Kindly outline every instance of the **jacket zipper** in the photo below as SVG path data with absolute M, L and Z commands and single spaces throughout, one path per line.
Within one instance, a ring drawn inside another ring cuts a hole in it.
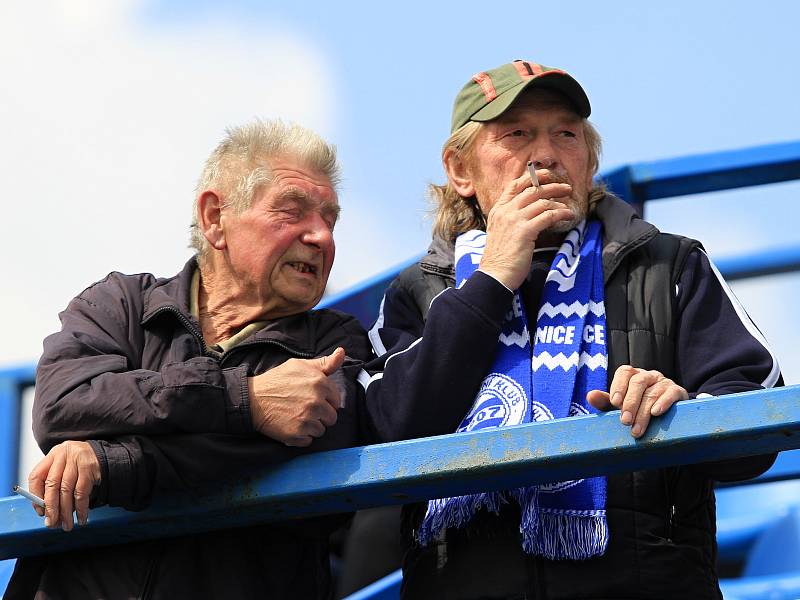
M 665 519 L 666 525 L 665 538 L 668 542 L 672 542 L 676 512 L 676 508 L 673 499 L 672 489 L 674 484 L 673 470 L 670 468 L 663 469 L 664 483 L 664 488 L 666 503 L 666 512 Z
M 220 365 L 224 364 L 224 363 L 233 352 L 250 347 L 262 345 L 266 344 L 276 346 L 282 349 L 293 356 L 306 359 L 317 358 L 314 354 L 298 350 L 278 341 L 270 339 L 266 339 L 264 340 L 254 341 L 237 345 L 230 349 L 230 351 L 225 353 L 220 360 Z
M 193 334 L 200 343 L 203 356 L 207 354 L 208 348 L 203 337 L 202 332 L 197 329 L 194 325 L 185 315 L 175 308 L 171 306 L 166 306 L 157 309 L 148 319 L 148 321 L 158 315 L 164 312 L 170 312 L 177 316 L 179 320 L 190 333 Z

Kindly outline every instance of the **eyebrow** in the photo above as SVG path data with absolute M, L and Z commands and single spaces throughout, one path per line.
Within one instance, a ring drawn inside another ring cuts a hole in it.
M 295 202 L 300 205 L 303 210 L 312 210 L 318 206 L 321 214 L 334 217 L 334 221 L 338 221 L 341 211 L 341 207 L 336 203 L 329 201 L 316 201 L 309 196 L 304 190 L 294 186 L 289 186 L 279 194 L 278 199 L 282 201 L 288 201 Z

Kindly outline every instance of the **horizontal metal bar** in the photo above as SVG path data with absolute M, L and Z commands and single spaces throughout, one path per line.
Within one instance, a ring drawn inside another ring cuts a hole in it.
M 800 447 L 800 385 L 679 403 L 665 415 L 653 420 L 646 435 L 638 441 L 632 438 L 627 427 L 621 426 L 617 412 L 490 430 L 333 451 L 299 457 L 243 483 L 206 495 L 178 494 L 163 498 L 147 511 L 136 513 L 106 507 L 92 511 L 89 524 L 69 534 L 45 529 L 28 502 L 20 498 L 0 498 L 0 558 L 50 553 L 85 546 L 102 545 L 296 518 L 427 499 L 662 466 L 737 457 Z
M 791 480 L 800 479 L 800 450 L 789 450 L 779 454 L 773 465 L 763 474 L 751 480 L 736 482 L 721 482 L 717 484 L 717 488 L 737 487 L 745 485 L 751 485 L 759 483 L 770 483 Z
M 657 161 L 634 163 L 601 174 L 600 178 L 607 182 L 611 190 L 633 204 L 640 204 L 648 200 L 760 185 L 800 179 L 800 140 L 727 151 L 699 154 Z
M 763 250 L 745 255 L 726 257 L 715 259 L 715 263 L 725 278 L 730 281 L 767 275 L 787 273 L 800 271 L 800 245 Z
M 398 600 L 400 597 L 400 593 L 402 581 L 402 570 L 398 569 L 358 591 L 344 598 L 344 600 Z
M 0 370 L 0 380 L 9 380 L 20 386 L 32 385 L 35 379 L 36 363 L 26 363 L 23 364 L 5 367 Z

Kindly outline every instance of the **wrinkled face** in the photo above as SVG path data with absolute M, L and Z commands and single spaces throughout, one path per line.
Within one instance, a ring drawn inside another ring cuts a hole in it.
M 485 123 L 478 134 L 466 170 L 483 213 L 487 215 L 510 181 L 523 175 L 527 168 L 527 162 L 532 161 L 536 167 L 540 183 L 560 182 L 569 183 L 573 187 L 570 199 L 562 199 L 575 214 L 575 218 L 568 222 L 560 222 L 552 231 L 566 231 L 585 218 L 588 208 L 588 194 L 592 184 L 592 171 L 581 119 L 557 93 L 544 90 L 533 90 L 523 93 L 513 106 L 498 119 Z M 547 169 L 543 177 L 541 169 Z
M 268 319 L 299 313 L 311 309 L 322 297 L 333 262 L 335 251 L 333 231 L 339 212 L 337 197 L 330 180 L 324 174 L 314 171 L 292 158 L 271 159 L 270 164 L 274 176 L 273 183 L 259 191 L 250 208 L 238 216 L 229 207 L 223 210 L 221 221 L 225 234 L 228 268 L 237 286 L 243 288 L 245 297 L 264 306 L 263 318 Z

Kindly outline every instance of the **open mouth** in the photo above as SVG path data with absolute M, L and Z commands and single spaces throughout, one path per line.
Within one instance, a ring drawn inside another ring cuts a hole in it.
M 299 261 L 286 263 L 291 267 L 297 271 L 301 273 L 308 274 L 317 274 L 317 268 L 309 263 Z

